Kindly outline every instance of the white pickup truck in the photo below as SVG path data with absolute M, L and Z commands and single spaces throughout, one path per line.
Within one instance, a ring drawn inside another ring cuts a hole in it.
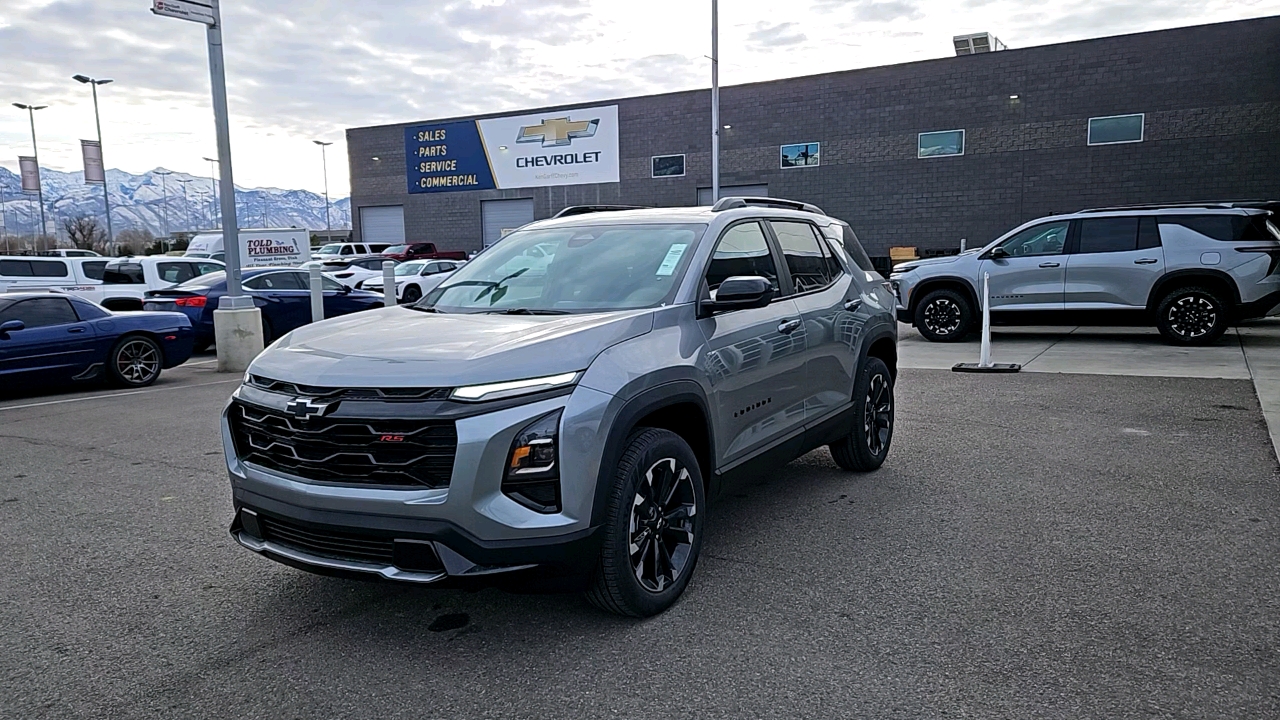
M 223 263 L 209 259 L 163 256 L 117 258 L 0 256 L 0 292 L 40 289 L 52 289 L 76 295 L 115 311 L 141 310 L 144 293 L 149 290 L 164 289 L 210 272 L 219 272 L 225 269 Z

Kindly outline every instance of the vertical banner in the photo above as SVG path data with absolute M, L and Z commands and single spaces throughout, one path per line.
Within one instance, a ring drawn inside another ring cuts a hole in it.
M 89 184 L 105 184 L 105 173 L 103 164 L 101 147 L 99 141 L 81 140 L 84 170 L 84 183 Z
M 19 160 L 22 192 L 30 194 L 36 194 L 40 192 L 40 178 L 38 165 L 34 157 L 26 156 L 19 156 Z

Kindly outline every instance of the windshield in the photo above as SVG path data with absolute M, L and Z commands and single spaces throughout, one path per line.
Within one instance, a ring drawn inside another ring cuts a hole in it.
M 394 245 L 387 248 L 382 251 L 383 254 L 398 254 L 405 253 L 408 249 L 406 245 Z
M 418 306 L 446 312 L 530 312 L 561 313 L 618 310 L 658 306 L 669 302 L 707 226 L 700 224 L 628 224 L 528 230 L 514 232 L 459 269 L 421 301 Z
M 405 276 L 416 275 L 421 271 L 425 264 L 420 262 L 411 262 L 398 265 L 395 268 L 395 276 Z
M 198 277 L 176 286 L 174 289 L 201 288 L 210 288 L 225 282 L 226 276 L 225 271 L 219 271 L 206 274 Z
M 317 252 L 319 254 L 334 254 L 332 255 L 340 254 L 343 245 L 334 243 L 336 244 L 328 244 L 321 247 Z

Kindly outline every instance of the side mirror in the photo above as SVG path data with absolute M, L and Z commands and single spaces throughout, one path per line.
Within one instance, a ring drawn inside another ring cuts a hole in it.
M 352 292 L 352 288 L 350 286 L 343 284 L 345 285 L 341 285 L 341 293 L 345 295 L 345 294 L 349 294 Z
M 733 276 L 723 281 L 717 289 L 714 300 L 704 301 L 702 305 L 704 316 L 713 313 L 744 309 L 759 308 L 767 306 L 772 299 L 773 289 L 769 280 L 760 276 Z
M 4 336 L 11 332 L 23 330 L 25 327 L 25 323 L 21 320 L 15 320 L 17 319 L 7 321 L 0 325 L 0 336 Z
M 1004 259 L 1010 257 L 1009 252 L 1002 247 L 997 246 L 988 253 L 988 257 L 992 259 Z

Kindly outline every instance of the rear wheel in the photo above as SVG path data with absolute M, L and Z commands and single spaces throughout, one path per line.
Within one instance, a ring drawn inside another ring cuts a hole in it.
M 871 471 L 879 468 L 886 458 L 892 441 L 894 420 L 893 377 L 884 361 L 875 357 L 868 357 L 860 373 L 855 389 L 854 411 L 855 417 L 853 430 L 849 435 L 829 447 L 835 462 L 844 470 L 863 472 Z
M 934 342 L 953 342 L 961 340 L 970 330 L 973 324 L 974 311 L 968 299 L 962 293 L 948 289 L 938 289 L 930 292 L 922 298 L 916 307 L 913 318 L 915 327 L 925 339 Z
M 408 284 L 405 288 L 402 294 L 402 302 L 406 304 L 411 304 L 416 302 L 422 298 L 422 290 L 416 284 Z
M 1217 292 L 1203 287 L 1191 286 L 1177 289 L 1167 294 L 1157 306 L 1156 326 L 1167 342 L 1177 345 L 1206 345 L 1218 340 L 1225 332 L 1229 324 L 1229 307 Z
M 264 313 L 261 317 L 263 334 L 263 343 L 265 347 L 271 344 L 275 338 L 274 330 L 271 323 Z
M 705 511 L 704 487 L 696 459 L 688 444 L 679 436 L 667 430 L 644 429 L 632 435 L 617 468 L 607 510 L 604 543 L 591 588 L 587 592 L 587 599 L 602 610 L 638 618 L 656 615 L 671 606 L 683 592 L 699 558 Z
M 163 356 L 160 346 L 152 339 L 139 335 L 132 335 L 120 339 L 113 348 L 108 359 L 108 374 L 115 384 L 130 387 L 145 387 L 151 385 L 160 375 L 163 363 Z

